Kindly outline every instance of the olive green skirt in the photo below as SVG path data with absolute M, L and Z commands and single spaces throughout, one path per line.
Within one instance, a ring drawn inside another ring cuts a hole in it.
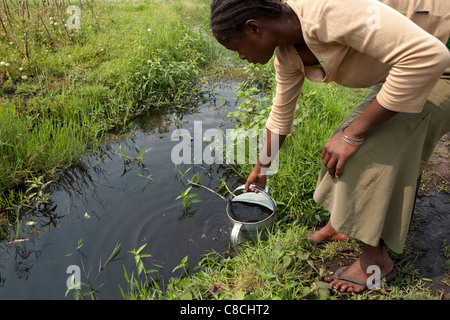
M 450 80 L 440 79 L 434 89 L 420 114 L 400 113 L 372 132 L 357 152 L 345 163 L 343 173 L 340 178 L 332 178 L 328 175 L 326 167 L 322 166 L 313 200 L 331 212 L 330 223 L 338 232 L 373 246 L 377 246 L 381 238 L 392 251 L 402 253 L 408 232 L 414 207 L 419 176 L 429 159 L 439 139 L 450 130 Z M 375 98 L 382 85 L 373 86 L 369 93 L 353 112 L 342 122 L 335 132 L 351 123 Z

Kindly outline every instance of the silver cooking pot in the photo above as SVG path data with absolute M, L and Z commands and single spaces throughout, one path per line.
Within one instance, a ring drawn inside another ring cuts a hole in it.
M 228 219 L 232 225 L 232 230 L 230 236 L 231 243 L 234 249 L 237 250 L 239 244 L 246 240 L 255 239 L 259 236 L 265 237 L 268 229 L 277 219 L 276 206 L 275 200 L 269 195 L 267 191 L 255 185 L 251 185 L 249 189 L 254 189 L 259 192 L 246 192 L 236 195 L 238 193 L 245 191 L 245 184 L 237 188 L 233 191 L 234 197 L 228 202 L 226 210 Z M 232 215 L 230 208 L 231 202 L 238 202 L 257 205 L 265 207 L 271 211 L 270 215 L 262 220 L 254 222 L 239 221 L 236 217 Z

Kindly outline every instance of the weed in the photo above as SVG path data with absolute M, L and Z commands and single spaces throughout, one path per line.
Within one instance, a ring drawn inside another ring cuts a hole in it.
M 96 299 L 96 293 L 98 292 L 98 288 L 102 285 L 97 283 L 98 279 L 107 266 L 114 261 L 116 261 L 119 254 L 121 250 L 121 245 L 117 242 L 111 253 L 103 265 L 100 259 L 99 265 L 97 274 L 94 279 L 90 279 L 90 274 L 91 268 L 87 269 L 84 262 L 83 258 L 84 254 L 82 253 L 81 248 L 83 246 L 82 239 L 80 239 L 76 247 L 76 251 L 81 255 L 80 262 L 83 272 L 87 282 L 81 282 L 81 278 L 79 283 L 75 283 L 75 277 L 71 277 L 70 281 L 67 285 L 67 289 L 65 295 L 66 296 L 73 290 L 74 299 L 77 300 L 81 299 L 84 300 L 87 296 L 92 300 Z M 87 288 L 87 291 L 86 291 L 82 288 Z
M 202 200 L 196 199 L 191 199 L 197 196 L 197 193 L 189 193 L 192 187 L 193 186 L 190 186 L 179 195 L 175 200 L 182 199 L 182 205 L 184 210 L 187 210 L 191 208 L 191 203 L 197 203 L 201 201 Z

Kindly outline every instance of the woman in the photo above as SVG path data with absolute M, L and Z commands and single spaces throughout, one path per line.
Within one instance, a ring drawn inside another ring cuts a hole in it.
M 450 54 L 445 45 L 450 37 L 450 5 L 447 0 L 359 0 L 290 0 L 283 3 L 278 0 L 213 0 L 211 7 L 211 29 L 216 39 L 225 47 L 252 63 L 266 64 L 275 52 L 275 63 L 277 87 L 272 109 L 266 124 L 267 138 L 259 159 L 247 180 L 246 186 L 253 184 L 264 187 L 266 181 L 265 170 L 279 150 L 271 150 L 271 139 L 277 139 L 280 147 L 291 130 L 296 104 L 305 78 L 314 82 L 335 82 L 348 87 L 373 87 L 366 98 L 337 129 L 322 151 L 323 164 L 313 199 L 331 212 L 330 220 L 326 226 L 310 237 L 314 241 L 338 240 L 350 237 L 363 241 L 363 253 L 353 265 L 341 269 L 328 279 L 332 288 L 345 292 L 361 292 L 367 288 L 369 266 L 378 266 L 382 276 L 388 278 L 396 271 L 384 245 L 397 252 L 402 252 L 413 209 L 418 177 L 440 137 L 450 130 L 450 81 L 445 71 L 450 65 Z

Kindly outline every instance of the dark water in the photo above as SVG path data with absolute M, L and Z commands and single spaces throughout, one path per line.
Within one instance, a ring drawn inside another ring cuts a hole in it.
M 0 299 L 73 299 L 73 291 L 66 296 L 66 281 L 72 273 L 68 268 L 75 266 L 81 270 L 82 292 L 89 292 L 91 287 L 96 290 L 95 299 L 123 299 L 119 286 L 127 292 L 128 286 L 124 276 L 124 267 L 129 274 L 137 271 L 133 254 L 129 252 L 145 245 L 141 253 L 153 255 L 143 259 L 146 269 L 156 269 L 155 277 L 159 276 L 161 287 L 171 277 L 179 276 L 182 270 L 172 271 L 186 255 L 188 266 L 191 272 L 204 254 L 212 251 L 225 252 L 229 247 L 229 225 L 226 220 L 226 203 L 223 199 L 203 188 L 192 188 L 190 192 L 199 194 L 194 198 L 202 201 L 192 204 L 190 209 L 183 209 L 181 199 L 175 200 L 188 186 L 187 179 L 197 174 L 202 175 L 199 183 L 213 189 L 221 184 L 219 177 L 223 176 L 230 188 L 241 184 L 227 164 L 186 164 L 175 165 L 171 159 L 171 151 L 178 142 L 171 140 L 171 134 L 178 128 L 188 129 L 193 135 L 194 121 L 202 121 L 203 129 L 232 127 L 230 121 L 225 120 L 228 112 L 234 110 L 236 105 L 234 88 L 237 84 L 220 84 L 202 97 L 197 105 L 171 111 L 165 114 L 154 113 L 136 121 L 137 127 L 128 138 L 108 144 L 101 151 L 86 157 L 78 166 L 68 169 L 53 185 L 52 200 L 48 206 L 33 210 L 24 218 L 23 230 L 19 236 L 22 242 L 2 242 L 0 254 Z M 121 249 L 114 260 L 105 264 L 118 243 Z
M 231 218 L 237 221 L 248 223 L 260 222 L 270 217 L 273 211 L 266 207 L 261 205 L 255 204 L 236 201 L 232 201 L 229 205 L 229 213 Z

